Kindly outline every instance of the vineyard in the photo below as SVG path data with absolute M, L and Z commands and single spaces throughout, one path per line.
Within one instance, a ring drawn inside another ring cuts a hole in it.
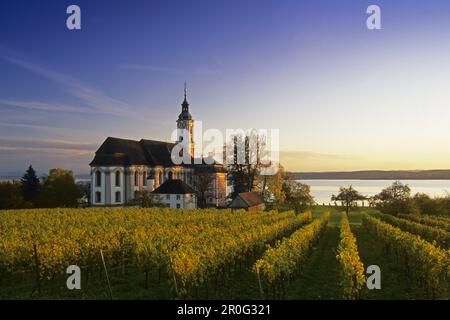
M 349 216 L 325 207 L 317 207 L 312 211 L 297 215 L 293 212 L 255 212 L 207 209 L 202 210 L 115 208 L 13 210 L 0 212 L 0 298 L 51 299 L 273 299 L 449 299 L 450 260 L 448 222 L 445 218 L 430 218 L 419 216 L 392 217 L 376 213 L 352 212 Z M 366 288 L 366 267 L 375 264 L 382 269 L 382 289 L 373 291 Z M 68 290 L 66 286 L 67 266 L 80 266 L 82 290 Z

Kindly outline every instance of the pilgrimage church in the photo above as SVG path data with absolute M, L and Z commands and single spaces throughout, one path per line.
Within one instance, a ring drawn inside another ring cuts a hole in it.
M 146 191 L 159 194 L 162 201 L 166 206 L 176 208 L 195 208 L 196 174 L 206 172 L 211 176 L 210 186 L 205 194 L 206 205 L 213 207 L 225 206 L 227 194 L 227 172 L 223 165 L 218 163 L 206 164 L 201 160 L 201 164 L 183 164 L 177 165 L 173 163 L 171 153 L 176 143 L 142 139 L 138 141 L 118 138 L 108 137 L 97 150 L 94 158 L 90 164 L 91 188 L 91 206 L 123 206 L 135 197 L 137 191 Z M 187 145 L 192 159 L 193 158 L 195 145 L 194 139 L 194 121 L 189 109 L 189 104 L 187 100 L 185 86 L 184 99 L 181 105 L 182 109 L 177 120 L 178 143 L 182 141 L 184 136 L 188 138 Z M 190 194 L 190 200 L 186 201 Z

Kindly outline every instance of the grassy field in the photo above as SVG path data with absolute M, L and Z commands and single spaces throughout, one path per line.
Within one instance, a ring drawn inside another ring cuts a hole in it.
M 331 211 L 332 215 L 328 224 L 320 239 L 311 250 L 307 262 L 299 267 L 297 274 L 286 289 L 284 299 L 343 299 L 343 291 L 340 282 L 341 268 L 336 258 L 337 249 L 340 239 L 340 225 L 341 213 L 330 207 L 316 207 L 313 211 L 313 219 L 321 218 L 325 212 Z M 362 289 L 361 299 L 425 299 L 425 293 L 407 275 L 401 262 L 396 261 L 384 252 L 379 242 L 368 235 L 361 222 L 361 211 L 350 212 L 349 219 L 352 231 L 356 238 L 360 256 L 365 268 L 369 265 L 375 264 L 381 268 L 382 290 L 374 290 Z M 89 275 L 89 279 L 82 278 L 82 290 L 69 291 L 65 287 L 65 278 L 56 279 L 47 285 L 41 294 L 36 293 L 33 275 L 26 275 L 0 282 L 0 297 L 4 299 L 12 298 L 25 299 L 111 299 L 105 274 L 102 269 Z M 113 299 L 171 299 L 173 290 L 170 284 L 170 276 L 163 271 L 154 269 L 148 275 L 147 286 L 145 276 L 138 268 L 130 265 L 125 268 L 112 268 L 108 270 Z M 252 268 L 258 256 L 238 264 L 230 273 L 198 289 L 190 298 L 213 299 L 260 299 L 261 295 L 259 290 L 258 283 Z

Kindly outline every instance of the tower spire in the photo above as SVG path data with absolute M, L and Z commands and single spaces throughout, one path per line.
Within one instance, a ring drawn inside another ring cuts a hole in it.
M 184 99 L 181 105 L 182 107 L 182 111 L 179 117 L 179 118 L 186 119 L 192 119 L 192 117 L 189 112 L 189 104 L 187 100 L 187 84 L 185 81 L 184 86 Z

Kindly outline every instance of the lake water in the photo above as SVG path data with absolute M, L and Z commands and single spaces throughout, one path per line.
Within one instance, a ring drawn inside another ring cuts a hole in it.
M 347 187 L 351 185 L 362 194 L 366 196 L 372 196 L 378 193 L 383 189 L 392 184 L 396 180 L 297 180 L 311 186 L 311 190 L 316 202 L 320 204 L 324 203 L 327 204 L 331 202 L 331 196 L 338 193 L 339 187 L 343 186 Z M 448 191 L 450 194 L 450 180 L 406 180 L 401 182 L 409 185 L 413 195 L 418 192 L 425 193 L 431 196 L 445 196 Z

